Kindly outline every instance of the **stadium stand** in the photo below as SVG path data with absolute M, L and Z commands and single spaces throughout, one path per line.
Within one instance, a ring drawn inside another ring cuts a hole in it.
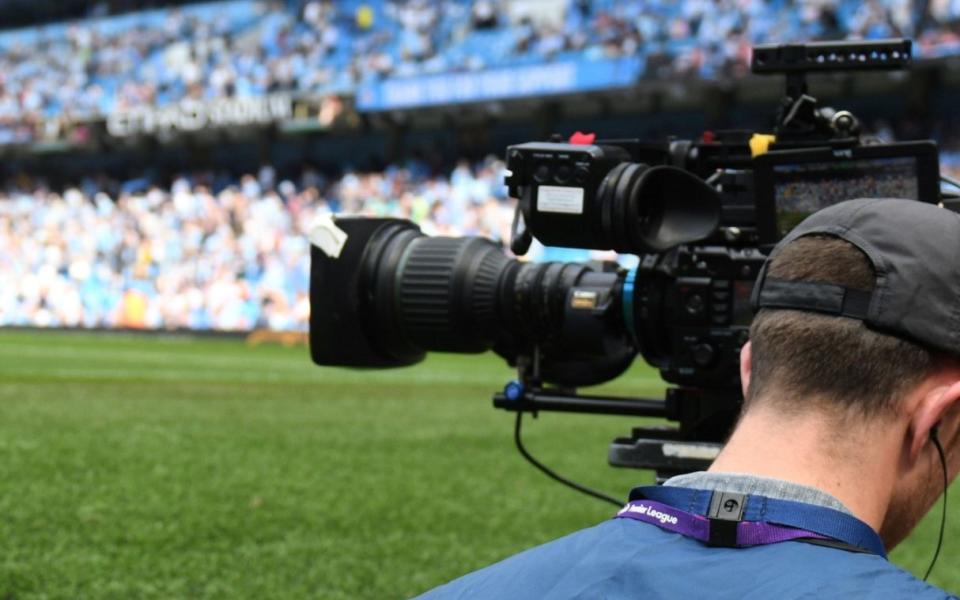
M 573 0 L 568 3 L 537 0 L 465 1 L 309 0 L 289 3 L 234 0 L 136 12 L 0 32 L 0 144 L 23 140 L 28 131 L 17 124 L 59 117 L 87 117 L 139 105 L 163 106 L 186 98 L 250 97 L 280 90 L 309 94 L 351 91 L 361 82 L 380 78 L 475 70 L 504 65 L 536 64 L 568 58 L 594 59 L 628 56 L 639 57 L 646 77 L 696 76 L 708 78 L 745 73 L 751 44 L 775 38 L 783 42 L 814 39 L 877 38 L 904 35 L 917 39 L 921 57 L 955 55 L 960 49 L 956 26 L 960 13 L 957 2 L 930 2 L 922 10 L 905 0 L 872 0 L 868 2 L 714 1 L 620 3 L 612 0 Z
M 0 325 L 59 327 L 103 327 L 237 330 L 266 329 L 306 331 L 308 315 L 309 247 L 306 236 L 316 216 L 333 211 L 408 218 L 420 224 L 426 234 L 479 235 L 506 240 L 513 209 L 503 194 L 503 162 L 492 158 L 477 166 L 460 163 L 449 176 L 431 177 L 417 162 L 375 173 L 350 173 L 327 183 L 310 171 L 296 183 L 286 180 L 275 183 L 271 167 L 233 182 L 212 182 L 204 174 L 178 176 L 169 188 L 152 187 L 136 192 L 108 193 L 109 183 L 93 183 L 56 192 L 35 181 L 0 194 L 0 281 Z
M 728 79 L 746 74 L 750 45 L 758 42 L 913 36 L 919 56 L 933 59 L 960 54 L 960 3 L 935 0 L 925 3 L 894 0 L 824 2 L 817 0 L 714 0 L 619 2 L 612 0 L 297 0 L 266 2 L 251 0 L 175 4 L 117 0 L 101 4 L 86 18 L 0 31 L 0 146 L 32 143 L 41 124 L 101 119 L 117 111 L 232 98 L 255 98 L 278 92 L 309 98 L 331 93 L 348 98 L 369 83 L 571 62 L 593 65 L 605 60 L 628 59 L 640 70 L 629 74 L 631 85 L 649 80 Z M 505 241 L 514 209 L 503 188 L 503 162 L 490 158 L 474 164 L 462 161 L 442 171 L 412 159 L 380 170 L 346 170 L 332 180 L 308 168 L 300 178 L 278 179 L 275 164 L 236 178 L 179 166 L 180 174 L 163 181 L 134 173 L 51 184 L 23 173 L 0 187 L 0 298 L 0 325 L 302 331 L 306 330 L 309 247 L 305 237 L 317 215 L 334 211 L 410 218 L 431 235 L 481 235 Z M 575 261 L 599 255 L 539 247 L 532 257 Z M 123 154 L 129 146 L 105 144 L 99 157 L 85 157 L 88 165 Z M 960 175 L 960 152 L 942 153 L 944 171 Z M 960 146 L 954 136 L 935 135 L 951 149 Z M 276 132 L 266 127 L 248 136 L 270 138 Z
M 306 237 L 317 216 L 334 212 L 406 218 L 416 222 L 427 235 L 478 235 L 507 242 L 514 208 L 502 185 L 504 162 L 492 157 L 474 166 L 462 161 L 448 176 L 430 176 L 423 164 L 414 161 L 379 172 L 349 172 L 331 182 L 309 170 L 297 182 L 285 180 L 275 184 L 273 169 L 267 167 L 234 181 L 215 181 L 207 174 L 179 175 L 169 188 L 151 187 L 135 192 L 109 193 L 118 186 L 92 181 L 57 193 L 37 181 L 0 193 L 0 281 L 0 326 L 83 327 L 114 327 L 158 329 L 306 331 L 308 318 L 309 245 Z M 604 254 L 537 247 L 531 259 L 570 260 L 611 257 Z M 940 156 L 944 172 L 960 178 L 960 152 L 945 152 Z

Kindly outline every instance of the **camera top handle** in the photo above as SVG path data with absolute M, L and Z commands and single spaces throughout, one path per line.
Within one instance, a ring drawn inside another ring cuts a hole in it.
M 849 111 L 837 111 L 828 107 L 820 107 L 816 99 L 808 94 L 806 75 L 812 72 L 881 70 L 899 70 L 909 66 L 912 56 L 912 41 L 903 39 L 869 41 L 815 42 L 806 44 L 758 45 L 753 48 L 751 71 L 756 74 L 782 74 L 786 76 L 786 93 L 779 110 L 775 129 L 777 144 L 780 148 L 819 145 L 829 139 L 833 145 L 857 145 L 860 124 Z

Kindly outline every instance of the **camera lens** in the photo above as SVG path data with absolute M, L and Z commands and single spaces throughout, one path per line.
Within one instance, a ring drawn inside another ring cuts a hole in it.
M 415 230 L 405 229 L 405 235 L 380 235 L 389 239 L 379 244 L 372 240 L 361 266 L 366 284 L 366 298 L 376 322 L 368 335 L 380 341 L 384 351 L 391 355 L 401 354 L 413 349 L 458 352 L 479 352 L 489 348 L 497 327 L 496 303 L 500 280 L 511 262 L 493 242 L 479 238 L 427 237 Z
M 409 222 L 395 220 L 380 227 L 365 243 L 357 263 L 355 319 L 363 333 L 363 344 L 319 338 L 310 334 L 321 364 L 337 364 L 385 366 L 416 363 L 426 351 L 473 353 L 492 349 L 512 362 L 519 355 L 529 355 L 537 347 L 543 357 L 555 357 L 541 372 L 542 379 L 564 385 L 583 385 L 605 381 L 626 368 L 636 353 L 624 328 L 618 297 L 622 276 L 619 271 L 597 271 L 584 263 L 524 263 L 507 257 L 497 244 L 479 237 L 426 237 Z M 342 290 L 318 286 L 311 289 L 311 301 L 320 304 L 319 294 L 343 294 Z M 336 331 L 336 323 L 326 323 L 327 315 L 317 315 L 316 331 Z M 367 354 L 337 348 L 337 344 L 371 348 Z M 575 301 L 590 293 L 597 301 L 588 308 Z

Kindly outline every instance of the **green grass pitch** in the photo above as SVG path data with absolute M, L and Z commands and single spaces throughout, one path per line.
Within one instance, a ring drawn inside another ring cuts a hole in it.
M 314 368 L 304 348 L 254 347 L 227 340 L 6 331 L 0 339 L 0 598 L 396 598 L 409 596 L 525 548 L 608 518 L 613 508 L 560 487 L 526 464 L 512 446 L 512 415 L 491 408 L 490 396 L 512 373 L 496 356 L 434 356 L 415 368 L 375 372 Z M 524 426 L 529 448 L 549 465 L 579 481 L 621 496 L 633 485 L 650 481 L 649 473 L 606 466 L 607 443 L 637 423 L 622 417 L 545 414 Z M 931 581 L 959 593 L 960 488 L 954 488 L 944 550 Z M 939 511 L 937 507 L 892 559 L 915 573 L 925 570 L 936 540 Z M 606 392 L 658 396 L 662 386 L 655 372 L 638 364 L 630 374 L 605 387 Z

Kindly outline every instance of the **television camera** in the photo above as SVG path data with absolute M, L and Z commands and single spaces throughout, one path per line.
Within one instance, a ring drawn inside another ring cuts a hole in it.
M 416 364 L 428 351 L 481 352 L 491 349 L 517 368 L 517 378 L 493 396 L 494 406 L 517 413 L 517 446 L 521 414 L 558 411 L 666 418 L 674 427 L 638 427 L 609 446 L 611 465 L 655 469 L 659 478 L 707 467 L 733 425 L 741 403 L 738 358 L 752 319 L 749 299 L 755 278 L 769 248 L 807 215 L 836 202 L 857 197 L 895 197 L 935 203 L 940 201 L 937 147 L 931 141 L 876 144 L 862 136 L 856 116 L 824 106 L 808 93 L 806 75 L 810 72 L 901 69 L 911 60 L 911 42 L 904 40 L 756 46 L 752 54 L 753 73 L 786 75 L 786 88 L 771 135 L 719 130 L 695 141 L 674 139 L 653 143 L 632 139 L 594 140 L 581 135 L 569 141 L 527 142 L 506 148 L 507 188 L 517 203 L 510 247 L 516 256 L 526 253 L 534 237 L 545 245 L 605 250 L 637 255 L 638 267 L 627 270 L 614 262 L 532 263 L 509 258 L 497 243 L 478 237 L 427 237 L 409 220 L 336 216 L 312 232 L 310 345 L 315 364 L 378 368 Z M 614 379 L 628 368 L 638 353 L 671 384 L 664 400 L 583 395 L 576 389 Z

